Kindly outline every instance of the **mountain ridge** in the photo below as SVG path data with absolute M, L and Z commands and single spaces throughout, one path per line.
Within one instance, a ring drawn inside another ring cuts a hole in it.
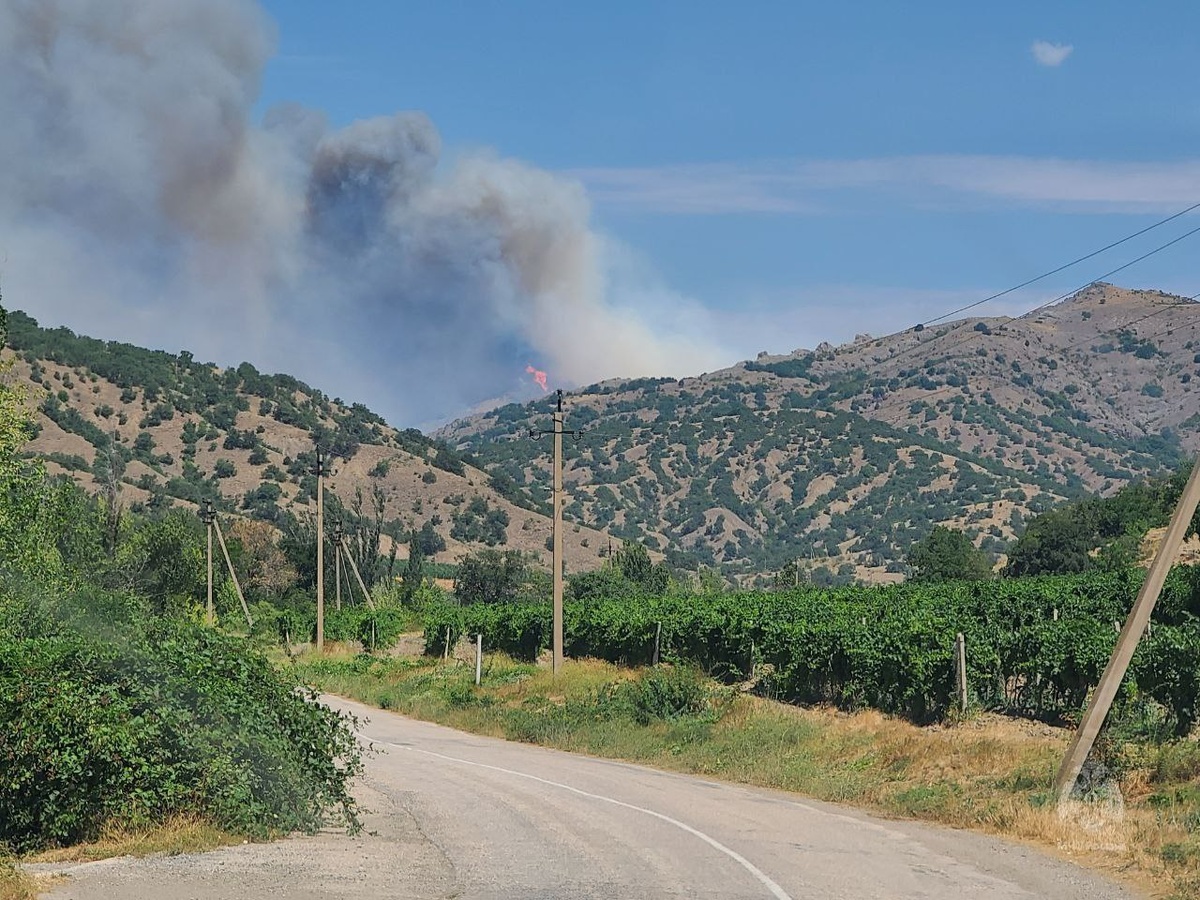
M 1084 492 L 1109 493 L 1130 480 L 1170 468 L 1200 447 L 1200 364 L 1199 303 L 1166 294 L 1097 284 L 1060 303 L 1020 317 L 969 317 L 942 325 L 750 359 L 718 371 L 682 378 L 611 379 L 567 393 L 568 428 L 583 428 L 579 441 L 567 441 L 567 564 L 570 572 L 599 565 L 613 537 L 639 540 L 681 569 L 716 568 L 741 581 L 760 581 L 795 561 L 817 582 L 900 579 L 907 549 L 938 523 L 962 529 L 997 560 L 1031 515 Z M 125 503 L 146 505 L 214 499 L 224 511 L 264 518 L 311 508 L 313 443 L 321 443 L 343 457 L 329 483 L 343 499 L 380 488 L 392 536 L 429 524 L 447 544 L 442 560 L 491 543 L 535 554 L 548 566 L 550 466 L 546 446 L 528 438 L 528 428 L 548 426 L 553 397 L 504 406 L 456 420 L 430 435 L 393 428 L 363 405 L 332 399 L 289 375 L 265 375 L 248 363 L 224 369 L 177 354 L 80 337 L 66 328 L 46 329 L 18 311 L 8 323 L 16 363 L 11 376 L 25 381 L 37 397 L 39 433 L 30 446 L 55 470 L 96 488 L 115 460 Z
M 1171 468 L 1200 447 L 1199 305 L 1189 298 L 1098 283 L 1057 304 L 1017 317 L 973 317 L 845 344 L 759 357 L 709 374 L 682 378 L 611 380 L 568 394 L 568 424 L 586 431 L 567 463 L 567 478 L 578 493 L 567 514 L 674 552 L 676 564 L 701 565 L 710 557 L 735 577 L 761 575 L 805 557 L 818 577 L 899 578 L 906 549 L 937 523 L 962 528 L 997 558 L 1028 516 L 1082 492 L 1110 492 L 1129 480 Z M 523 441 L 522 430 L 548 413 L 548 400 L 504 407 L 450 423 L 434 434 L 541 499 L 544 474 Z
M 315 508 L 315 447 L 318 443 L 335 456 L 325 495 L 333 494 L 332 508 L 353 506 L 356 491 L 371 514 L 378 495 L 385 526 L 384 544 L 398 543 L 402 559 L 407 534 L 428 524 L 447 545 L 434 558 L 446 562 L 463 553 L 490 546 L 527 552 L 549 569 L 550 519 L 535 504 L 512 492 L 450 448 L 412 429 L 396 430 L 361 404 L 345 404 L 288 375 L 265 375 L 248 363 L 225 369 L 195 360 L 187 351 L 175 354 L 79 336 L 67 328 L 42 329 L 33 318 L 18 310 L 7 313 L 12 367 L 8 377 L 24 384 L 36 413 L 29 452 L 43 458 L 50 473 L 70 476 L 94 492 L 108 483 L 118 486 L 122 503 L 136 508 L 214 502 L 220 511 L 275 522 L 288 511 L 304 516 Z M 565 558 L 569 571 L 597 566 L 610 538 L 586 527 L 571 527 L 565 535 Z

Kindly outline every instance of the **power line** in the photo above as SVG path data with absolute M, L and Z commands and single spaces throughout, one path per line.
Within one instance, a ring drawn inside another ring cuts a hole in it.
M 1090 259 L 1172 221 L 1200 207 L 1200 201 L 1185 209 L 1118 240 L 1047 272 L 977 301 L 962 306 L 921 323 L 926 326 L 936 323 L 959 313 L 975 308 L 983 304 L 1007 295 Z
M 1014 292 L 1052 275 L 1099 255 L 1200 208 L 1200 201 L 1169 216 L 1096 250 L 1049 271 L 1021 283 L 912 326 L 897 330 L 874 339 L 876 345 L 905 333 L 923 331 L 925 327 Z M 1058 302 L 1157 253 L 1194 234 L 1200 229 L 1194 229 L 1125 264 L 1031 310 L 1025 316 Z M 879 362 L 883 365 L 896 362 L 923 346 L 923 342 L 918 343 L 902 350 L 891 358 Z
M 1139 318 L 1126 322 L 1119 326 L 1103 330 L 1099 335 L 1112 334 L 1124 330 L 1176 308 L 1196 305 L 1191 302 L 1200 297 L 1200 291 L 1182 302 L 1166 304 L 1158 309 Z M 946 385 L 913 398 L 912 402 L 924 400 L 959 388 L 955 385 Z M 1078 346 L 1086 340 L 1094 340 L 1096 336 L 1091 336 L 1069 342 L 1055 349 L 1060 353 Z M 877 420 L 894 426 L 907 417 L 902 413 L 897 417 L 893 419 L 881 417 Z M 982 335 L 980 332 L 973 332 L 969 340 Z M 968 342 L 964 339 L 960 344 Z
M 1078 293 L 1083 290 L 1159 253 L 1200 232 L 1200 225 L 1181 235 L 1075 288 L 1037 306 L 1023 315 L 1028 316 L 1045 309 Z M 882 361 L 881 365 L 890 366 L 919 349 L 925 348 L 931 341 L 918 343 L 902 350 L 894 356 Z M 984 336 L 986 332 L 972 331 L 968 336 L 939 352 L 947 354 L 966 343 Z

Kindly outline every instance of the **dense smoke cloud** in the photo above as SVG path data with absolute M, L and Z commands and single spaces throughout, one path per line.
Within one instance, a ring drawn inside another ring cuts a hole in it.
M 610 246 L 589 227 L 589 201 L 579 184 L 514 161 L 476 154 L 447 165 L 434 123 L 420 113 L 398 113 L 331 129 L 322 113 L 294 104 L 271 109 L 258 125 L 251 120 L 261 74 L 273 51 L 273 26 L 249 0 L 0 0 L 0 251 L 6 303 L 83 332 L 173 349 L 186 348 L 226 364 L 248 359 L 266 370 L 288 371 L 347 399 L 364 400 L 402 425 L 430 421 L 528 384 L 524 368 L 531 362 L 549 370 L 552 383 L 579 384 L 617 375 L 688 374 L 729 360 L 703 335 L 703 312 L 667 292 L 621 281 Z

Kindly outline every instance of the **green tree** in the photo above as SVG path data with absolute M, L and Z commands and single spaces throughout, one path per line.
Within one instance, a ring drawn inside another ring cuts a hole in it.
M 402 570 L 401 577 L 401 597 L 403 603 L 408 604 L 412 602 L 423 581 L 425 555 L 421 539 L 420 532 L 415 529 L 411 531 L 408 543 L 408 557 Z
M 426 557 L 432 557 L 446 549 L 445 539 L 437 532 L 433 520 L 431 519 L 425 521 L 420 529 L 415 533 L 422 555 Z
M 568 593 L 571 599 L 585 601 L 634 598 L 641 593 L 637 585 L 624 576 L 622 572 L 615 565 L 608 563 L 596 569 L 574 574 L 568 578 Z
M 1069 507 L 1047 511 L 1030 522 L 1025 531 L 1010 548 L 1005 574 L 1013 576 L 1080 573 L 1092 567 L 1090 552 L 1096 544 L 1094 528 L 1077 509 Z
M 141 520 L 118 548 L 116 566 L 126 588 L 148 599 L 154 612 L 161 615 L 177 615 L 186 613 L 200 603 L 206 589 L 206 572 L 203 527 L 195 513 L 173 508 L 157 519 Z
M 40 462 L 23 458 L 22 451 L 31 433 L 32 422 L 24 391 L 0 377 L 0 495 L 5 499 L 0 505 L 0 569 L 23 576 L 47 576 L 59 571 L 61 563 L 55 539 L 61 520 L 59 505 L 53 502 L 53 489 Z M 7 344 L 7 315 L 0 306 L 0 345 Z M 4 375 L 13 366 L 11 361 L 0 362 L 0 375 Z
M 959 579 L 968 580 L 981 580 L 991 577 L 991 568 L 987 555 L 975 547 L 968 536 L 958 531 L 938 524 L 928 536 L 914 545 L 905 560 L 913 571 L 913 580 L 938 581 Z
M 454 591 L 461 603 L 467 604 L 507 602 L 517 599 L 527 579 L 528 571 L 527 563 L 519 551 L 512 550 L 502 551 L 487 549 L 461 558 L 454 585 Z
M 670 574 L 665 565 L 653 563 L 646 548 L 636 541 L 626 540 L 614 555 L 615 564 L 623 576 L 647 594 L 656 596 L 665 593 L 670 583 Z
M 776 590 L 785 590 L 796 587 L 803 582 L 807 584 L 807 580 L 804 576 L 797 560 L 791 560 L 784 567 L 777 572 L 774 578 L 774 586 Z

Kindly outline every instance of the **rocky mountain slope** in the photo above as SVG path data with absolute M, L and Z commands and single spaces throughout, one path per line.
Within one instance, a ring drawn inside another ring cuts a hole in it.
M 335 452 L 326 491 L 351 508 L 356 491 L 362 491 L 364 511 L 372 515 L 375 495 L 382 502 L 386 533 L 403 541 L 410 530 L 430 523 L 447 544 L 435 559 L 452 563 L 462 552 L 488 546 L 525 551 L 540 557 L 549 569 L 550 519 L 518 491 L 504 497 L 491 478 L 449 448 L 413 430 L 397 431 L 364 407 L 330 398 L 289 376 L 260 374 L 250 363 L 225 371 L 183 352 L 177 355 L 77 336 L 67 329 L 44 329 L 22 312 L 9 313 L 9 340 L 16 358 L 9 377 L 24 383 L 38 415 L 30 451 L 45 458 L 50 471 L 69 474 L 93 492 L 110 482 L 119 486 L 121 502 L 127 506 L 193 504 L 210 498 L 224 511 L 274 521 L 289 510 L 301 515 L 315 511 L 315 442 Z M 569 572 L 597 566 L 610 538 L 588 527 L 576 526 L 565 534 L 565 557 Z
M 736 575 L 765 574 L 796 558 L 821 577 L 897 578 L 907 549 L 937 522 L 965 529 L 984 547 L 998 554 L 1030 514 L 1083 491 L 1109 492 L 1131 479 L 1175 465 L 1200 445 L 1200 305 L 1181 297 L 1098 284 L 1061 303 L 1018 318 L 969 318 L 878 339 L 863 335 L 851 344 L 768 356 L 695 378 L 616 380 L 584 388 L 568 398 L 568 427 L 585 427 L 585 434 L 568 452 L 568 479 L 574 499 L 566 512 L 577 521 L 658 546 L 679 565 L 715 564 Z M 511 479 L 537 501 L 545 499 L 546 461 L 527 437 L 527 427 L 547 420 L 550 399 L 498 409 L 450 424 L 437 436 L 472 454 L 495 476 Z

